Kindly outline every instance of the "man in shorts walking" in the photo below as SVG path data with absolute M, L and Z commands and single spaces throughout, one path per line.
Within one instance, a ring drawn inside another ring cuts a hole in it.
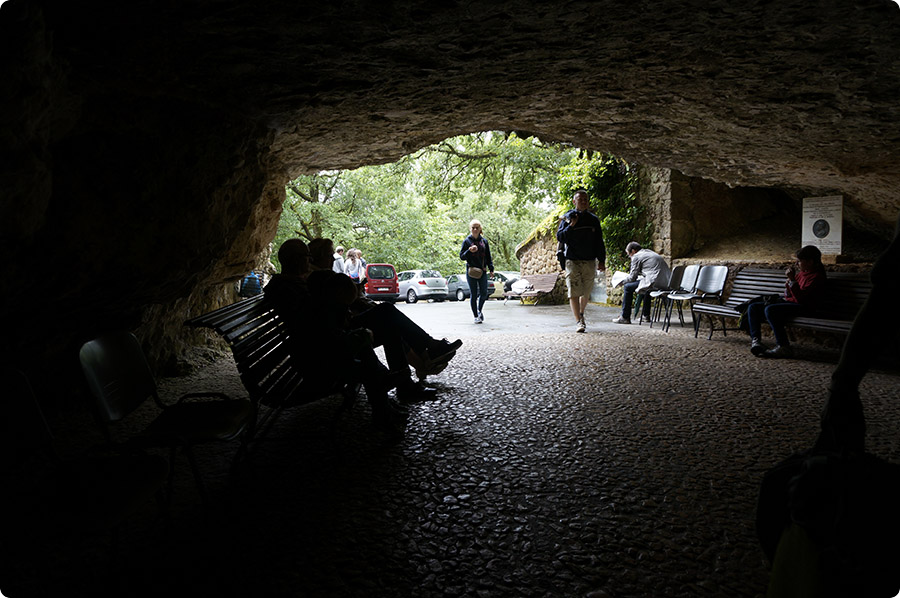
M 564 244 L 564 249 L 567 289 L 571 307 L 577 323 L 577 332 L 582 333 L 586 330 L 584 315 L 594 283 L 595 271 L 604 272 L 606 253 L 600 222 L 597 216 L 590 212 L 587 192 L 581 188 L 573 194 L 574 209 L 566 213 L 560 222 L 557 233 L 557 240 Z

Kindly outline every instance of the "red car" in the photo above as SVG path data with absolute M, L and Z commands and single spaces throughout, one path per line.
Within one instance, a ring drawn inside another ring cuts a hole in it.
M 367 264 L 365 276 L 366 280 L 365 285 L 365 293 L 368 299 L 392 302 L 399 298 L 399 292 L 397 276 L 394 266 L 387 264 Z

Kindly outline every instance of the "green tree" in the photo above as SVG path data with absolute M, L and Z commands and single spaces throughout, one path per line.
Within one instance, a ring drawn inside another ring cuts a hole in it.
M 519 270 L 513 249 L 553 207 L 553 198 L 559 185 L 559 169 L 576 157 L 577 151 L 568 147 L 543 143 L 535 138 L 522 138 L 514 133 L 486 132 L 455 137 L 422 149 L 391 164 L 364 167 L 349 171 L 331 171 L 299 177 L 287 185 L 287 196 L 275 243 L 297 236 L 306 240 L 319 236 L 332 238 L 336 244 L 359 248 L 368 262 L 389 262 L 399 269 L 434 268 L 448 274 L 463 270 L 458 251 L 472 217 L 481 220 L 491 244 L 496 269 Z

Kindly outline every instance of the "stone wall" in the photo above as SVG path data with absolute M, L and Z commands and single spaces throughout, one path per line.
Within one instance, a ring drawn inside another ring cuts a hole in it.
M 529 238 L 516 248 L 516 255 L 520 263 L 520 271 L 525 279 L 530 274 L 545 274 L 561 272 L 556 255 L 558 244 L 555 236 L 560 210 L 556 210 L 541 223 L 532 233 Z M 567 299 L 564 277 L 561 277 L 553 292 L 541 299 L 542 303 L 553 304 L 564 303 Z
M 780 189 L 732 187 L 701 178 L 687 176 L 677 171 L 652 167 L 639 167 L 638 201 L 646 207 L 648 218 L 653 225 L 653 250 L 669 258 L 689 257 L 709 244 L 723 237 L 738 237 L 747 232 L 748 228 L 775 216 L 792 218 L 793 229 L 799 231 L 799 210 L 797 201 Z
M 637 171 L 638 179 L 637 201 L 645 207 L 648 220 L 654 225 L 652 234 L 653 242 L 652 250 L 668 258 L 672 255 L 673 233 L 673 226 L 671 214 L 671 179 L 672 173 L 669 169 L 646 166 L 640 166 Z

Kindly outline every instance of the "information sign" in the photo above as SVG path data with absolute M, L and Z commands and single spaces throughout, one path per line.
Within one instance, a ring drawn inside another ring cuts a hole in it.
M 842 248 L 842 210 L 843 200 L 842 196 L 827 196 L 825 197 L 808 197 L 803 200 L 802 221 L 802 246 L 811 245 L 817 246 L 824 255 L 840 255 Z

